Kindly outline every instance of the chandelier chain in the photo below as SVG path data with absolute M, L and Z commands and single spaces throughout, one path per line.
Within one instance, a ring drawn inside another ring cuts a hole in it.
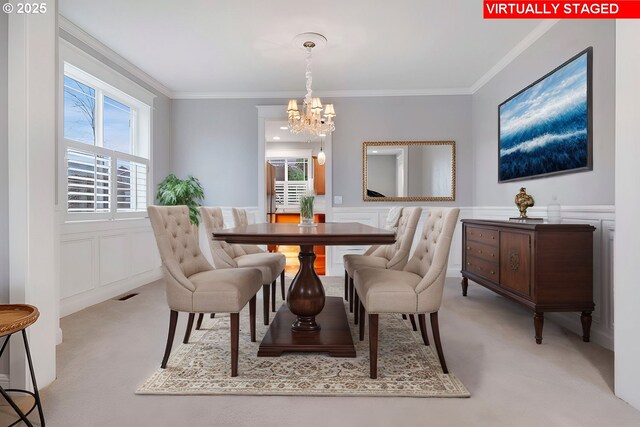
M 305 104 L 312 105 L 312 68 L 311 70 L 312 62 L 312 47 L 306 47 L 307 52 L 306 59 L 306 71 L 305 75 L 306 79 L 306 89 Z

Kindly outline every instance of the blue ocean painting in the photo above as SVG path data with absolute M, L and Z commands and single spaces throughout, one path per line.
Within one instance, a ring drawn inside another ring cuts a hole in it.
M 588 51 L 504 103 L 499 108 L 500 135 L 499 142 L 499 181 L 515 180 L 538 175 L 553 173 L 590 166 L 589 154 L 588 109 Z

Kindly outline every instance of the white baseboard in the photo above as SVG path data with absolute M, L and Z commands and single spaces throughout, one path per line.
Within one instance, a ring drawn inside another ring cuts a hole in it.
M 574 333 L 581 337 L 582 335 L 582 328 L 580 318 L 580 313 L 575 312 L 567 313 L 553 313 L 545 313 L 545 318 L 548 319 Z M 606 327 L 598 324 L 594 321 L 591 328 L 590 335 L 590 341 L 611 350 L 614 350 L 614 344 L 613 331 L 607 330 Z
M 10 379 L 8 374 L 0 374 L 0 387 L 3 387 L 1 388 L 6 389 L 10 387 Z
M 462 278 L 461 274 L 461 270 L 458 266 L 457 268 L 448 268 L 447 271 L 446 277 L 451 278 Z
M 115 282 L 105 286 L 101 286 L 61 300 L 60 305 L 60 317 L 66 316 L 124 293 L 143 285 L 162 278 L 162 269 L 159 267 L 154 269 L 121 281 Z

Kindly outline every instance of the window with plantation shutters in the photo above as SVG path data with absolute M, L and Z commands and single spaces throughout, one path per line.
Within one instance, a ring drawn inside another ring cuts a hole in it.
M 68 212 L 87 213 L 110 213 L 111 163 L 111 158 L 86 151 L 76 150 L 72 148 L 67 148 L 67 178 Z
M 65 151 L 67 219 L 94 219 L 145 216 L 149 197 L 150 149 L 150 106 L 105 83 L 65 62 L 63 109 L 63 131 Z
M 312 181 L 310 180 L 309 165 L 309 158 L 270 158 L 269 163 L 275 166 L 275 180 L 276 206 L 281 207 L 295 207 L 299 206 L 300 198 L 312 189 Z

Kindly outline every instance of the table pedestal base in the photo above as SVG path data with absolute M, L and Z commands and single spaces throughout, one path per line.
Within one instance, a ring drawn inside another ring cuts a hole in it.
M 316 317 L 318 324 L 322 325 L 321 330 L 310 332 L 292 331 L 291 324 L 296 321 L 296 317 L 285 304 L 281 306 L 273 320 L 266 335 L 259 346 L 258 357 L 278 357 L 284 352 L 328 352 L 331 357 L 356 357 L 356 353 L 352 338 L 350 329 L 342 298 L 338 297 L 326 297 L 324 308 Z

